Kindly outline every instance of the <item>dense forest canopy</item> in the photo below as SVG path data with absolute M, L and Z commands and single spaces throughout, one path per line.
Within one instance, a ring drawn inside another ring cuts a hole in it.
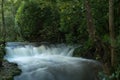
M 111 76 L 114 78 L 119 80 L 120 76 L 120 24 L 120 16 L 119 18 L 120 10 L 120 0 L 0 0 L 0 41 L 2 42 L 7 41 L 5 42 L 14 41 L 21 41 L 38 42 L 42 42 L 42 41 L 54 43 L 58 43 L 77 44 L 81 44 L 82 46 L 81 48 L 77 48 L 74 53 L 74 56 L 76 56 L 99 60 L 101 62 L 105 65 L 105 69 L 109 69 L 110 70 L 106 72 L 110 74 L 114 74 L 116 76 Z M 1 51 L 1 57 L 3 57 L 3 53 Z M 108 78 L 107 76 L 108 80 L 112 80 Z

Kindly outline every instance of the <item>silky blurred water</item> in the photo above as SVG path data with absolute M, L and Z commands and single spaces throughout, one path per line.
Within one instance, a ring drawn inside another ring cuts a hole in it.
M 95 69 L 98 68 L 99 68 L 100 64 L 97 62 L 93 60 L 84 59 L 82 58 L 72 57 L 72 56 L 74 49 L 78 46 L 73 46 L 62 44 L 55 44 L 57 45 L 49 44 L 41 44 L 38 46 L 32 45 L 34 44 L 26 43 L 7 43 L 6 50 L 6 54 L 4 58 L 5 59 L 9 61 L 10 62 L 19 64 L 18 65 L 18 66 L 22 71 L 21 75 L 16 76 L 15 75 L 14 80 L 96 80 L 96 74 Z

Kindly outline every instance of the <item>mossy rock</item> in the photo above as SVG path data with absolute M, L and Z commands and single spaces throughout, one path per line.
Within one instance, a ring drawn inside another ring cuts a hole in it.
M 0 68 L 0 80 L 13 80 L 14 76 L 19 75 L 21 71 L 22 70 L 18 69 L 17 65 L 13 63 L 10 63 L 4 60 L 2 63 L 3 67 Z

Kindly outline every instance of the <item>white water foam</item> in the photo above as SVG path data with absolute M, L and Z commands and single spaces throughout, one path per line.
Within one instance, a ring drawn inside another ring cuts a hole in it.
M 37 47 L 30 45 L 26 44 L 28 45 L 21 46 L 17 45 L 18 46 L 6 46 L 6 51 L 7 53 L 4 58 L 10 62 L 17 63 L 19 67 L 22 71 L 21 75 L 14 77 L 14 80 L 96 80 L 96 74 L 95 69 L 98 68 L 99 68 L 100 64 L 97 62 L 93 60 L 91 60 L 80 58 L 72 57 L 72 54 L 75 48 L 74 46 L 68 46 L 64 44 L 54 45 L 41 45 Z

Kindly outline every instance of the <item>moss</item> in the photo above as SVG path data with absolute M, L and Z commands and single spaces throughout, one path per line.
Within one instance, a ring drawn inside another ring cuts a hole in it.
M 4 67 L 0 68 L 0 80 L 13 80 L 14 76 L 19 75 L 21 71 L 22 70 L 18 69 L 17 65 L 13 63 L 10 63 L 4 60 L 3 62 L 3 66 Z

